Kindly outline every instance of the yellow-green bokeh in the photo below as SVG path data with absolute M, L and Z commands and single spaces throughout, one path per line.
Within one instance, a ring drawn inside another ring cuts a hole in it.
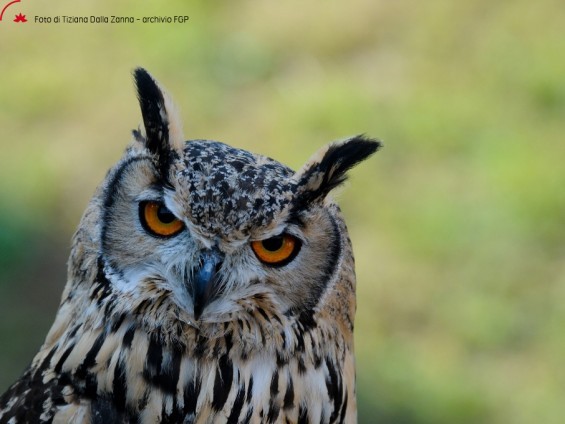
M 384 140 L 384 150 L 352 171 L 350 181 L 337 197 L 347 218 L 356 255 L 359 300 L 356 327 L 358 394 L 361 423 L 561 423 L 565 414 L 565 332 L 565 113 L 565 3 L 555 0 L 471 1 L 313 1 L 167 2 L 133 1 L 35 2 L 25 0 L 7 10 L 26 13 L 28 24 L 0 22 L 0 392 L 10 384 L 31 359 L 51 324 L 64 283 L 69 239 L 94 188 L 121 154 L 140 118 L 129 72 L 137 65 L 145 66 L 169 89 L 181 109 L 187 137 L 215 139 L 276 158 L 296 169 L 325 142 L 361 132 Z M 32 21 L 35 15 L 82 15 L 191 16 L 187 24 L 37 24 Z

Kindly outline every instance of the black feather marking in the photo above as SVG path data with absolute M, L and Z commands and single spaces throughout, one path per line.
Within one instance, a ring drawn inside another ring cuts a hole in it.
M 304 338 L 303 334 L 304 334 L 302 330 L 295 326 L 294 330 L 296 339 L 296 351 L 299 352 L 304 352 L 305 348 Z
M 91 299 L 97 299 L 97 304 L 101 305 L 102 301 L 112 293 L 110 282 L 108 280 L 104 271 L 104 263 L 102 257 L 100 256 L 97 261 L 97 273 L 96 278 L 94 283 L 94 287 L 91 292 Z
M 200 378 L 196 377 L 186 385 L 184 391 L 184 414 L 188 415 L 195 414 L 198 396 L 200 392 L 201 386 L 201 382 Z
M 326 358 L 326 364 L 328 371 L 328 375 L 326 379 L 326 383 L 329 399 L 334 402 L 334 407 L 330 418 L 330 422 L 333 422 L 337 417 L 339 415 L 342 404 L 343 389 L 341 376 L 333 363 L 330 358 Z
M 172 356 L 167 366 L 162 369 L 162 374 L 160 377 L 160 386 L 165 393 L 175 394 L 177 385 L 180 373 L 180 365 L 182 357 L 182 351 L 179 345 L 173 345 L 171 354 Z
M 280 407 L 272 398 L 269 405 L 269 410 L 268 410 L 266 422 L 269 423 L 274 423 L 278 417 L 280 413 Z
M 252 399 L 253 383 L 253 377 L 251 376 L 249 380 L 249 384 L 247 388 L 247 392 L 246 397 L 248 403 L 250 403 Z
M 237 424 L 238 422 L 241 411 L 244 404 L 245 396 L 245 389 L 243 384 L 239 389 L 235 399 L 229 418 L 228 416 L 227 424 Z
M 339 395 L 338 391 L 337 376 L 337 372 L 332 362 L 329 358 L 326 358 L 326 366 L 328 371 L 328 375 L 326 379 L 326 384 L 330 400 L 334 401 Z
M 298 424 L 309 424 L 308 414 L 308 410 L 307 409 L 304 405 L 300 405 L 299 410 Z
M 163 357 L 162 345 L 158 337 L 159 336 L 151 336 L 150 339 L 147 354 L 144 373 L 147 372 L 150 377 L 152 378 L 156 375 L 160 374 Z
M 208 340 L 204 337 L 200 335 L 198 335 L 196 339 L 194 351 L 194 356 L 197 358 L 201 358 L 204 354 L 206 350 L 208 344 Z
M 282 341 L 282 349 L 285 350 L 286 348 L 287 341 L 286 336 L 286 332 L 283 330 L 281 330 L 280 334 Z
M 267 322 L 271 322 L 270 321 L 269 315 L 260 307 L 257 307 L 257 310 L 263 317 Z
M 294 390 L 292 377 L 289 375 L 288 383 L 287 386 L 284 397 L 283 403 L 283 407 L 285 410 L 292 409 L 294 406 Z
M 305 332 L 307 332 L 311 330 L 317 326 L 317 324 L 314 318 L 314 312 L 312 309 L 304 310 L 298 315 L 298 321 L 302 326 Z M 335 259 L 338 259 L 333 257 L 334 255 L 332 251 L 331 259 L 334 259 L 332 266 L 335 266 Z M 323 275 L 326 276 L 328 275 Z
M 219 358 L 214 384 L 212 404 L 212 408 L 217 411 L 222 409 L 228 397 L 231 388 L 233 377 L 233 366 L 226 354 Z
M 58 362 L 54 368 L 55 373 L 59 374 L 61 371 L 65 361 L 73 349 L 74 349 L 75 345 L 76 344 L 72 343 L 70 345 L 64 352 L 60 358 Z
M 114 320 L 111 327 L 111 331 L 114 332 L 118 331 L 118 330 L 121 326 L 123 322 L 126 317 L 126 315 L 125 313 L 121 313 L 115 321 Z
M 272 317 L 278 322 L 278 324 L 282 326 L 283 325 L 281 319 L 278 315 L 277 313 L 273 313 Z
M 135 326 L 130 326 L 124 335 L 122 343 L 122 346 L 126 349 L 132 348 L 131 347 L 131 346 L 135 333 L 136 330 Z
M 277 351 L 276 354 L 276 361 L 277 367 L 281 368 L 288 363 L 288 359 L 281 353 Z
M 126 404 L 127 387 L 125 367 L 123 362 L 121 358 L 117 363 L 114 370 L 113 387 L 113 396 L 114 402 L 118 410 L 122 411 L 125 410 Z
M 152 336 L 150 339 L 146 361 L 143 373 L 145 379 L 168 394 L 175 394 L 179 377 L 182 352 L 179 346 L 173 346 L 171 350 L 165 353 L 171 356 L 169 361 L 163 361 L 164 357 L 163 346 L 157 336 Z
M 232 333 L 231 332 L 227 332 L 224 337 L 225 343 L 226 354 L 229 354 L 230 350 L 232 349 L 233 345 Z
M 303 357 L 302 356 L 298 358 L 298 370 L 299 374 L 304 375 L 306 372 L 306 368 Z
M 78 324 L 76 325 L 75 325 L 68 335 L 67 338 L 69 340 L 75 337 L 79 329 L 81 328 L 82 324 Z
M 157 337 L 153 336 L 150 339 L 146 358 L 143 372 L 143 376 L 147 382 L 158 386 L 158 377 L 161 373 L 161 369 L 162 361 L 163 357 L 162 346 Z
M 321 366 L 322 362 L 322 358 L 318 355 L 317 351 L 314 351 L 314 366 L 316 370 Z
M 261 338 L 261 344 L 264 345 L 265 345 L 265 333 L 262 325 L 259 325 L 258 327 Z
M 106 336 L 104 332 L 101 332 L 96 339 L 91 348 L 85 357 L 82 363 L 78 366 L 75 374 L 77 378 L 82 379 L 86 377 L 88 370 L 96 364 L 96 357 L 104 342 Z
M 213 355 L 214 357 L 218 357 L 221 356 L 222 352 L 221 351 L 223 350 L 224 346 L 222 343 L 222 339 L 218 338 L 215 343 L 214 346 L 213 351 Z
M 278 389 L 279 381 L 279 374 L 277 369 L 273 374 L 271 382 L 270 389 L 271 398 L 272 398 L 276 397 L 279 392 L 279 387 Z

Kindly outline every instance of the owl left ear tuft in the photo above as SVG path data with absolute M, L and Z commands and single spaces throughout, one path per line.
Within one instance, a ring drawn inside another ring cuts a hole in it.
M 363 135 L 358 135 L 340 142 L 333 143 L 320 150 L 295 174 L 295 178 L 298 182 L 298 191 L 301 202 L 309 203 L 324 199 L 328 194 L 332 190 L 343 183 L 347 178 L 347 171 L 377 151 L 383 145 L 380 141 L 366 137 Z
M 142 68 L 136 68 L 133 73 L 143 120 L 143 124 L 145 131 L 145 138 L 144 143 L 151 153 L 155 155 L 160 160 L 165 160 L 168 156 L 170 150 L 180 147 L 184 140 L 182 129 L 176 108 L 169 95 L 166 93 L 146 70 Z M 134 135 L 138 140 L 140 134 L 134 131 Z

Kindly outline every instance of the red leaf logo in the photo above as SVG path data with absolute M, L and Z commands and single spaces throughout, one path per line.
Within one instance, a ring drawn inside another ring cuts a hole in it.
M 19 23 L 23 23 L 27 22 L 26 16 L 21 13 L 19 13 L 19 14 L 15 16 L 14 22 Z

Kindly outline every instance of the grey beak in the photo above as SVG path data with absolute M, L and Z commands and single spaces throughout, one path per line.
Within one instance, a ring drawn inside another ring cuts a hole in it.
M 223 256 L 216 248 L 203 251 L 200 257 L 199 263 L 192 276 L 192 293 L 194 308 L 194 318 L 198 321 L 204 309 L 214 298 L 217 293 L 217 273 L 222 263 Z

